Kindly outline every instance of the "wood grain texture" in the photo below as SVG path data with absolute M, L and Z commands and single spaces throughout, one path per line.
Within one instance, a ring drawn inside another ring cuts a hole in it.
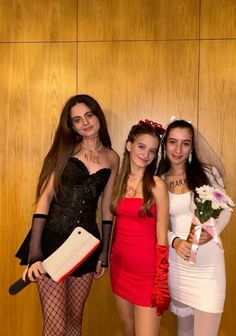
M 114 147 L 119 153 L 123 154 L 123 146 L 131 125 L 145 118 L 156 120 L 164 125 L 168 123 L 172 115 L 192 119 L 195 123 L 197 115 L 197 59 L 198 55 L 197 42 L 190 41 L 188 42 L 176 42 L 102 43 L 79 43 L 78 50 L 78 91 L 89 92 L 98 99 L 105 111 Z
M 236 0 L 201 0 L 201 28 L 200 30 L 201 38 L 205 39 L 212 38 L 236 38 Z
M 21 275 L 22 270 L 14 255 L 30 225 L 37 178 L 45 155 L 51 143 L 61 108 L 66 99 L 77 92 L 90 94 L 98 100 L 106 114 L 114 149 L 122 156 L 124 143 L 131 125 L 146 117 L 166 125 L 172 115 L 192 121 L 207 138 L 225 162 L 227 174 L 227 190 L 236 202 L 235 151 L 235 135 L 236 115 L 235 108 L 236 66 L 235 61 L 236 47 L 234 38 L 236 34 L 235 11 L 236 4 L 234 0 L 118 0 L 54 0 L 50 1 L 0 0 L 0 42 L 13 42 L 0 44 L 0 102 L 1 106 L 0 141 L 0 233 L 0 252 L 3 261 L 0 265 L 0 312 L 1 332 L 5 336 L 41 336 L 42 316 L 36 286 L 29 287 L 15 297 L 10 297 L 7 292 L 9 284 Z M 87 303 L 84 318 L 84 336 L 122 336 L 122 331 L 110 285 L 108 274 L 104 278 L 95 282 Z M 235 309 L 235 243 L 235 214 L 223 235 L 227 269 L 227 298 L 219 336 L 229 336 L 236 327 L 233 313 Z M 162 322 L 160 336 L 173 336 L 177 334 L 175 318 L 171 313 L 165 313 Z M 198 57 L 198 41 L 199 11 L 201 11 L 200 32 L 203 39 L 219 38 L 219 41 L 202 41 L 200 45 L 200 63 Z M 51 43 L 54 41 L 64 41 L 68 43 Z M 77 40 L 77 34 L 80 42 L 70 43 Z M 198 73 L 200 81 L 198 90 Z
M 236 41 L 228 41 L 205 41 L 201 42 L 200 80 L 199 123 L 199 127 L 225 164 L 226 170 L 226 184 L 227 190 L 235 202 L 236 200 L 235 156 L 236 140 L 235 128 L 236 126 L 236 114 L 235 110 L 236 102 Z M 236 235 L 236 218 L 234 214 L 228 226 L 223 233 L 223 240 L 226 258 L 227 286 L 227 294 L 225 308 L 221 325 L 220 336 L 231 335 L 236 326 L 234 315 L 236 309 L 235 296 L 236 298 L 235 277 L 236 267 L 235 269 L 236 248 L 233 242 Z
M 74 41 L 76 37 L 77 4 L 77 0 L 69 0 L 65 1 L 61 0 L 40 0 L 42 1 L 34 0 L 29 1 L 27 0 L 0 0 L 0 42 L 17 42 L 22 41 L 26 42 L 35 41 Z
M 196 121 L 197 115 L 197 59 L 198 55 L 197 42 L 170 42 L 108 43 L 79 43 L 78 50 L 78 92 L 88 92 L 99 101 L 106 115 L 114 149 L 122 156 L 125 141 L 130 127 L 141 119 L 148 118 L 165 124 L 169 122 L 170 116 L 174 115 Z M 99 330 L 100 335 L 109 335 L 109 330 L 112 330 L 112 335 L 122 336 L 120 323 L 110 289 L 110 285 L 103 280 L 95 283 L 87 305 L 84 325 L 85 335 L 92 335 L 94 330 Z M 163 319 L 160 336 L 174 335 L 175 326 L 173 316 L 167 314 Z M 109 321 L 103 317 L 109 309 Z
M 87 0 L 88 1 L 78 0 L 78 39 L 85 41 L 89 40 L 93 41 L 110 40 L 133 40 L 186 39 L 193 39 L 198 38 L 198 17 L 199 1 L 197 0 L 143 0 Z
M 75 93 L 76 79 L 75 45 L 61 44 L 0 44 L 1 79 L 0 84 L 1 94 L 0 98 L 1 110 L 1 115 L 4 122 L 1 126 L 1 167 L 0 182 L 2 187 L 0 198 L 1 228 L 0 243 L 1 255 L 5 262 L 0 264 L 1 284 L 1 314 L 2 330 L 6 331 L 5 335 L 40 335 L 41 315 L 39 305 L 38 296 L 33 285 L 26 289 L 16 297 L 9 297 L 8 292 L 8 285 L 19 277 L 23 269 L 18 266 L 18 262 L 14 256 L 31 224 L 31 217 L 35 195 L 36 182 L 44 157 L 50 146 L 53 134 L 57 125 L 62 105 L 69 96 Z M 37 60 L 43 60 L 40 64 Z

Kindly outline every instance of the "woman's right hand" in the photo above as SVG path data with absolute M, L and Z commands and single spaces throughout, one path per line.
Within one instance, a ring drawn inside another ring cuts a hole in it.
M 174 240 L 174 246 L 173 246 L 176 251 L 176 252 L 179 256 L 185 260 L 189 260 L 191 255 L 191 243 L 185 240 L 178 238 Z
M 31 282 L 34 282 L 38 280 L 39 279 L 43 279 L 45 273 L 46 273 L 44 269 L 41 261 L 38 261 L 29 266 L 29 264 L 24 271 L 22 277 L 23 280 L 26 281 L 26 277 L 28 277 Z

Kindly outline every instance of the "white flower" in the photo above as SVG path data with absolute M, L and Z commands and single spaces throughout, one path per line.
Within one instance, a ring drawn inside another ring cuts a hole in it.
M 218 189 L 212 187 L 208 185 L 203 185 L 202 187 L 196 188 L 196 193 L 197 191 L 198 197 L 196 198 L 196 202 L 200 207 L 200 204 L 202 204 L 207 201 L 210 201 L 212 211 L 217 210 L 222 209 L 220 210 L 226 209 L 230 209 L 232 212 L 232 207 L 236 206 L 235 205 L 231 198 L 225 194 L 225 193 Z
M 216 210 L 222 208 L 219 204 L 220 203 L 216 202 L 212 201 L 211 205 L 212 207 L 212 209 Z
M 198 193 L 200 199 L 204 201 L 207 200 L 212 200 L 212 193 L 214 189 L 211 186 L 207 185 L 203 185 L 202 187 L 196 188 L 196 192 Z

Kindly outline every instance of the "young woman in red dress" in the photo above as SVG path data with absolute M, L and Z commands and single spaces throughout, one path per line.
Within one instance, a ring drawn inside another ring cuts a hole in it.
M 145 119 L 132 127 L 126 142 L 122 167 L 115 185 L 112 201 L 112 210 L 116 218 L 110 260 L 111 282 L 116 301 L 119 314 L 123 323 L 125 336 L 156 336 L 159 330 L 161 314 L 169 307 L 169 296 L 167 280 L 168 272 L 168 255 L 167 234 L 169 213 L 168 204 L 168 193 L 164 182 L 161 178 L 154 176 L 156 168 L 158 150 L 160 142 L 160 137 L 164 130 L 161 125 Z

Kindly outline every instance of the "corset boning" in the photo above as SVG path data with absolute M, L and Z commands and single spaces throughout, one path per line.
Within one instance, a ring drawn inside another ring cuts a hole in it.
M 73 171 L 77 169 L 77 180 L 79 174 L 80 179 L 75 182 L 71 180 L 71 167 L 65 171 L 62 180 L 62 185 L 52 202 L 49 211 L 49 216 L 46 225 L 46 229 L 55 232 L 60 235 L 69 235 L 76 226 L 81 226 L 94 235 L 99 238 L 99 233 L 96 222 L 96 213 L 99 196 L 104 189 L 110 174 L 110 169 L 101 169 L 98 173 L 91 175 L 88 174 L 82 164 L 78 161 L 72 160 L 72 162 L 68 162 L 73 165 Z M 82 169 L 83 174 L 80 173 Z
M 86 195 L 81 187 L 74 187 L 70 190 L 69 197 L 63 194 L 63 197 L 57 196 L 57 199 L 54 199 L 51 205 L 50 209 L 49 216 L 46 226 L 48 229 L 62 235 L 69 233 L 77 226 L 81 226 L 90 232 L 93 233 L 96 221 L 96 212 L 98 197 L 87 199 Z

